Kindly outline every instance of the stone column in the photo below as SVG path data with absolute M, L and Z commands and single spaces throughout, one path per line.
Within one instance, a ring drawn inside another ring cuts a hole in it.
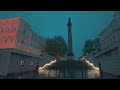
M 74 57 L 72 45 L 72 29 L 71 31 L 72 24 L 70 20 L 70 17 L 67 24 L 68 28 L 68 55 L 67 56 L 68 60 L 74 60 Z

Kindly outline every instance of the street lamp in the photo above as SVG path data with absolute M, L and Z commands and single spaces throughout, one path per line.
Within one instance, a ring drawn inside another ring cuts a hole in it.
M 22 59 L 20 63 L 21 69 L 21 77 L 22 75 L 22 68 L 24 65 L 25 61 L 23 60 Z
M 36 72 L 37 76 L 38 74 L 39 63 L 37 61 L 36 66 L 36 67 L 34 71 L 34 77 Z
M 38 71 L 39 65 L 38 61 L 36 64 L 36 71 Z

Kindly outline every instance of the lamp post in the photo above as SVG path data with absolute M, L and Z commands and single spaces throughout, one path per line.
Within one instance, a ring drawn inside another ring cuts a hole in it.
M 38 72 L 39 64 L 37 61 L 36 66 L 34 73 L 34 77 L 35 76 L 35 72 L 38 76 Z
M 32 67 L 31 72 L 34 67 L 34 62 L 33 61 L 31 61 L 30 65 Z M 33 73 L 33 78 L 34 78 L 34 73 Z M 33 71 L 33 72 L 35 72 Z
M 24 65 L 24 60 L 21 60 L 20 67 L 21 65 L 21 78 L 22 76 L 22 68 Z

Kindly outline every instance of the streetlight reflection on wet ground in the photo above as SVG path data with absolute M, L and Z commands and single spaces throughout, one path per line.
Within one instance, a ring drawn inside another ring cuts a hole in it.
M 42 67 L 39 67 L 39 74 L 41 74 L 45 76 L 47 79 L 47 77 L 50 78 L 54 78 L 69 79 L 80 79 L 85 78 L 83 79 L 87 78 L 85 79 L 90 78 L 99 78 L 100 77 L 99 68 L 95 67 L 93 64 L 86 60 L 86 64 L 87 63 L 92 66 L 93 69 L 91 70 L 86 70 L 72 69 L 69 70 L 65 69 L 61 69 L 57 70 L 59 69 L 54 70 L 50 69 L 45 69 L 46 67 L 51 65 L 57 61 L 55 59 L 54 61 L 50 61 L 52 62 L 46 64 Z

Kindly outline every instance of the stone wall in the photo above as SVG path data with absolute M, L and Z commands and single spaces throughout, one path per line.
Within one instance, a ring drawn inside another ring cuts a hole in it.
M 6 52 L 1 52 L 0 50 L 0 75 L 6 75 L 8 70 L 8 65 L 10 61 L 9 58 L 10 60 L 10 53 Z
M 49 55 L 45 54 L 44 54 L 41 56 L 35 56 L 26 52 L 22 52 L 18 50 L 8 49 L 3 49 L 5 50 L 0 50 L 0 75 L 5 75 L 15 73 L 25 72 L 30 71 L 34 71 L 36 69 L 37 63 L 39 67 L 42 67 L 44 64 L 49 63 L 49 62 L 54 60 L 55 58 Z

